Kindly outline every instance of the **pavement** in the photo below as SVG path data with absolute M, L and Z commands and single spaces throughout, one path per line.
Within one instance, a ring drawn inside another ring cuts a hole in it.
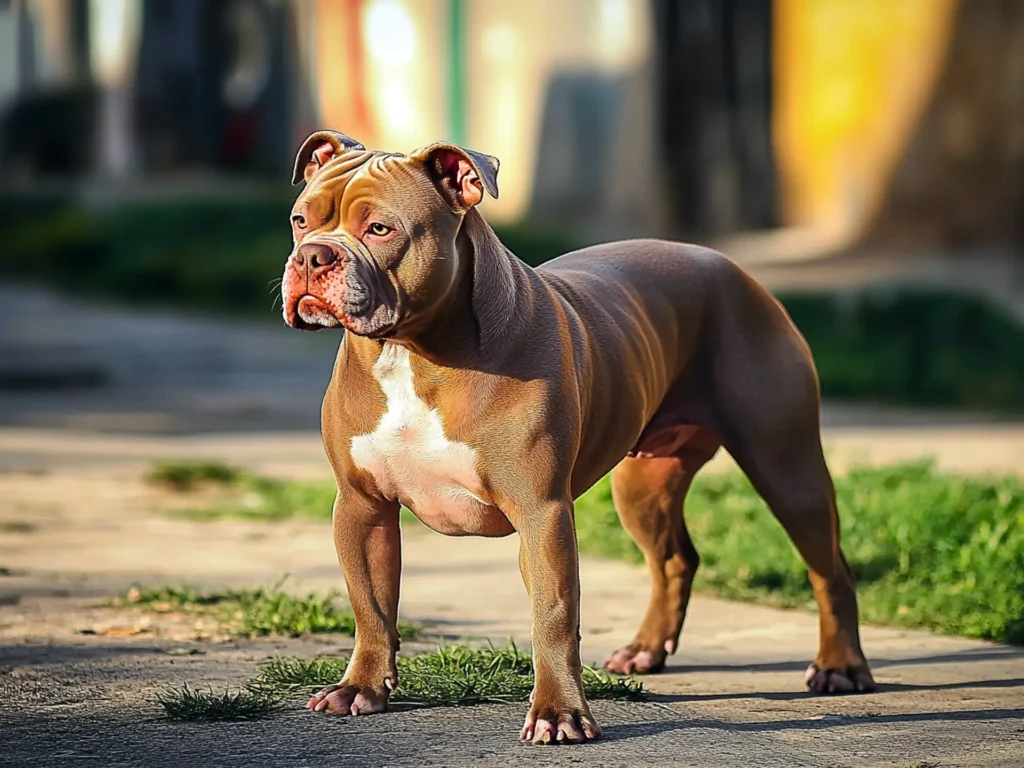
M 576 748 L 534 748 L 517 744 L 523 705 L 397 711 L 360 719 L 316 717 L 296 705 L 278 718 L 254 723 L 182 724 L 162 719 L 154 695 L 168 685 L 239 686 L 268 655 L 336 653 L 351 647 L 348 638 L 214 642 L 196 640 L 191 627 L 174 630 L 143 622 L 124 633 L 125 615 L 97 606 L 135 582 L 234 586 L 268 584 L 287 572 L 295 590 L 341 588 L 342 582 L 326 522 L 194 523 L 161 513 L 165 500 L 142 482 L 142 471 L 155 459 L 209 456 L 282 477 L 329 477 L 315 423 L 337 338 L 256 326 L 59 302 L 49 294 L 0 289 L 0 712 L 0 765 L 223 766 L 603 765 L 612 766 L 1024 766 L 1024 649 L 881 627 L 863 627 L 863 642 L 881 690 L 861 696 L 812 697 L 803 690 L 803 671 L 816 649 L 817 616 L 695 596 L 680 645 L 666 673 L 644 679 L 654 698 L 646 703 L 596 702 L 594 710 L 605 731 L 601 741 Z M 430 623 L 442 637 L 529 641 L 528 608 L 518 569 L 516 539 L 451 539 L 411 527 L 404 541 L 403 616 Z M 833 467 L 932 455 L 945 467 L 971 472 L 1024 472 L 1024 426 L 977 414 L 940 414 L 829 403 L 825 409 L 825 440 Z M 629 639 L 643 612 L 648 586 L 644 569 L 617 562 L 583 559 L 583 659 L 593 663 Z

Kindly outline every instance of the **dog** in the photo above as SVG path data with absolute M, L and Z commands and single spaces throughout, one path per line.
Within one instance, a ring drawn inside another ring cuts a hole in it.
M 875 686 L 860 644 L 855 580 L 840 547 L 836 496 L 820 443 L 820 398 L 817 374 L 807 345 L 779 303 L 732 261 L 708 248 L 651 239 L 610 243 L 572 252 L 533 270 L 505 248 L 476 208 L 486 196 L 498 197 L 498 159 L 448 143 L 436 143 L 407 155 L 372 151 L 340 132 L 318 131 L 307 138 L 297 153 L 292 183 L 306 182 L 292 209 L 293 250 L 287 260 L 281 290 L 286 324 L 302 330 L 345 329 L 322 409 L 323 440 L 337 484 L 332 530 L 356 622 L 355 647 L 343 679 L 309 699 L 313 711 L 349 715 L 383 711 L 398 680 L 395 658 L 401 565 L 399 511 L 403 504 L 427 526 L 445 535 L 520 536 L 520 568 L 531 603 L 535 685 L 520 739 L 536 744 L 577 743 L 601 736 L 581 682 L 578 555 L 574 527 L 574 500 L 610 471 L 617 515 L 646 557 L 652 584 L 649 606 L 633 642 L 611 655 L 604 667 L 616 673 L 656 673 L 677 648 L 699 559 L 684 522 L 683 503 L 695 474 L 723 447 L 732 455 L 783 526 L 806 562 L 820 614 L 820 647 L 805 680 L 814 693 L 868 691 Z

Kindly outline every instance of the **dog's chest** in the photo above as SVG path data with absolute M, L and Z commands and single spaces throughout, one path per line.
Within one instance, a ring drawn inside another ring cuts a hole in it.
M 476 453 L 470 446 L 448 438 L 440 414 L 416 395 L 409 352 L 405 347 L 387 343 L 372 370 L 386 397 L 386 410 L 373 432 L 352 437 L 350 454 L 355 465 L 372 475 L 381 493 L 388 498 L 398 500 L 413 511 L 424 523 L 438 531 L 451 534 L 486 533 L 499 521 L 493 517 L 501 514 L 479 497 L 482 492 L 476 465 Z

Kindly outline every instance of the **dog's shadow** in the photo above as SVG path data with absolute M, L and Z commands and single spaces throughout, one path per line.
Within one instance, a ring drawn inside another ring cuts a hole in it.
M 988 710 L 961 710 L 909 713 L 850 715 L 833 715 L 817 718 L 798 718 L 770 721 L 736 721 L 682 716 L 677 720 L 661 720 L 638 723 L 607 725 L 603 727 L 604 740 L 618 742 L 646 738 L 680 730 L 707 729 L 727 731 L 734 733 L 765 733 L 801 730 L 817 731 L 841 727 L 874 724 L 957 722 L 977 722 L 999 720 L 1024 720 L 1024 711 L 1017 709 L 992 709 Z
M 668 694 L 650 693 L 650 700 L 654 702 L 668 703 L 691 702 L 695 703 L 722 700 L 760 699 L 774 701 L 787 701 L 813 698 L 820 699 L 826 697 L 814 695 L 806 691 L 739 691 L 727 693 L 719 693 Z M 893 683 L 879 683 L 876 691 L 869 695 L 883 695 L 889 693 L 920 691 L 933 691 L 982 688 L 1005 688 L 1024 687 L 1024 678 L 1011 678 L 1007 679 L 965 681 L 961 682 L 924 685 Z M 863 694 L 832 694 L 837 696 Z
M 892 667 L 915 666 L 931 664 L 956 664 L 961 665 L 989 661 L 1024 661 L 1024 649 L 1007 646 L 996 646 L 988 648 L 970 649 L 953 653 L 904 658 L 876 659 L 871 660 L 872 669 L 876 672 Z M 807 661 L 781 661 L 749 664 L 685 664 L 666 666 L 665 674 L 712 673 L 789 672 L 801 673 L 807 668 Z M 899 692 L 951 690 L 977 688 L 1003 688 L 1024 687 L 1024 677 L 990 679 L 932 684 L 880 683 L 874 695 Z M 652 694 L 652 700 L 666 702 L 693 702 L 738 699 L 760 699 L 780 701 L 803 699 L 812 695 L 805 691 L 776 691 L 772 692 L 736 691 L 722 694 Z
M 1024 661 L 1024 647 L 1002 646 L 992 646 L 981 648 L 974 648 L 952 653 L 886 659 L 869 657 L 869 662 L 873 670 L 896 666 L 909 666 L 952 663 L 960 664 L 984 661 L 1004 661 L 1017 660 Z M 803 672 L 809 664 L 809 660 L 795 661 L 788 660 L 776 662 L 758 662 L 747 664 L 700 664 L 702 663 L 667 665 L 663 673 L 683 674 L 701 672 L 785 672 L 796 671 Z

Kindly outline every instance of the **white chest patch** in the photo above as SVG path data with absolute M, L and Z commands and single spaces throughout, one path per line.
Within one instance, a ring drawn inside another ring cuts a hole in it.
M 446 533 L 467 533 L 479 526 L 481 516 L 487 517 L 493 509 L 478 495 L 481 491 L 474 450 L 469 445 L 448 439 L 439 413 L 416 396 L 409 350 L 397 344 L 386 344 L 372 370 L 385 395 L 387 409 L 373 432 L 352 437 L 350 451 L 354 465 L 372 474 L 383 496 L 400 501 L 431 527 Z

